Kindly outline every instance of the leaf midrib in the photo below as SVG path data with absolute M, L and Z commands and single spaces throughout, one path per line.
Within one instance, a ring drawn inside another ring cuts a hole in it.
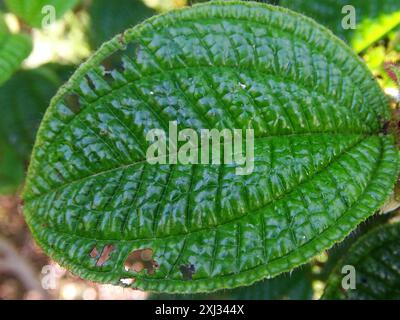
M 53 138 L 52 142 L 44 147 L 44 151 L 49 152 L 53 147 L 58 140 L 57 139 L 63 132 L 69 128 L 73 121 L 79 121 L 81 117 L 92 110 L 91 107 L 97 102 L 109 98 L 111 94 L 115 92 L 124 88 L 129 85 L 146 78 L 153 78 L 155 74 L 160 75 L 169 72 L 174 73 L 182 71 L 186 71 L 190 69 L 194 69 L 194 70 L 206 68 L 207 69 L 222 70 L 226 70 L 233 71 L 235 67 L 231 66 L 218 67 L 212 66 L 198 66 L 194 67 L 186 67 L 178 68 L 156 73 L 153 75 L 149 75 L 132 81 L 128 81 L 124 84 L 117 88 L 113 88 L 106 94 L 95 99 L 87 104 L 83 111 L 81 111 L 77 114 L 74 115 L 73 119 L 68 122 L 63 129 L 59 131 L 57 135 Z M 318 133 L 321 134 L 326 133 L 337 134 L 353 134 L 372 135 L 378 133 L 373 131 L 367 132 L 359 131 L 361 132 L 353 131 L 345 132 L 333 131 L 327 131 L 309 132 L 304 134 L 314 134 Z M 295 81 L 295 79 L 291 80 L 293 81 L 292 83 L 308 91 L 311 95 L 315 92 L 320 93 L 320 96 L 324 98 L 327 96 L 309 87 Z M 272 75 L 272 74 L 268 76 L 271 78 L 276 78 L 285 79 L 284 77 L 280 77 L 280 75 Z M 332 104 L 336 102 L 333 97 L 329 97 L 328 101 Z M 295 133 L 287 134 L 287 136 L 294 135 L 300 135 Z M 260 78 L 256 70 L 252 71 L 257 74 L 257 78 Z M 266 137 L 282 136 L 280 135 L 271 135 Z M 34 148 L 39 148 L 42 146 L 39 144 Z M 238 70 L 241 72 L 247 72 L 244 70 Z M 25 199 L 29 200 L 32 198 L 28 197 Z M 126 126 L 126 122 L 122 122 L 125 126 Z M 175 84 L 175 85 L 179 87 L 179 84 Z M 136 140 L 137 141 L 136 137 L 132 137 Z M 46 160 L 44 164 L 48 163 Z M 264 136 L 259 138 L 265 138 Z M 173 79 L 171 77 L 171 82 Z M 150 108 L 152 106 L 147 106 Z M 354 94 L 353 97 L 354 100 Z
M 303 247 L 307 246 L 316 241 L 332 228 L 336 225 L 332 225 L 323 230 L 320 234 L 297 247 L 295 251 L 290 252 L 284 255 L 268 261 L 268 264 L 281 260 L 300 251 Z M 162 239 L 172 237 L 177 237 L 183 235 L 175 235 L 171 236 L 146 239 L 125 240 L 115 239 L 105 239 L 89 238 L 84 236 L 76 235 L 57 230 L 57 232 L 68 236 L 74 236 L 82 239 L 86 239 L 92 241 L 104 241 L 127 242 L 131 242 Z M 377 159 L 375 167 L 365 190 L 359 195 L 358 199 L 362 198 L 366 193 L 371 184 L 371 182 L 382 161 L 383 152 L 384 147 L 381 141 L 381 150 L 379 159 Z M 117 264 L 109 271 L 92 270 L 78 264 L 74 261 L 75 266 L 80 266 L 91 272 L 104 274 L 106 273 L 117 276 L 120 278 L 122 277 L 120 271 L 118 270 L 121 266 Z M 359 203 L 357 199 L 338 219 L 337 221 L 346 218 L 351 209 Z M 155 278 L 147 277 L 143 275 L 135 273 L 135 277 L 149 281 L 160 281 L 160 278 Z M 262 263 L 258 265 L 241 271 L 240 274 L 251 272 L 264 266 L 264 264 Z M 235 276 L 234 272 L 229 274 L 221 275 L 217 277 L 218 279 Z M 168 279 L 167 282 L 176 282 L 181 283 L 186 281 L 184 280 L 172 279 Z M 198 278 L 197 279 L 193 279 L 190 281 L 204 281 L 210 278 Z M 191 233 L 191 234 L 203 231 L 205 230 L 203 229 Z M 126 272 L 127 276 L 132 274 Z M 42 242 L 45 247 L 48 245 Z M 276 274 L 269 274 L 272 276 L 277 275 Z M 221 226 L 220 224 L 213 229 Z M 286 269 L 287 272 L 290 269 Z M 285 270 L 281 271 L 285 273 Z
M 208 227 L 192 230 L 185 233 L 180 233 L 171 235 L 146 238 L 124 239 L 112 239 L 96 238 L 96 240 L 101 241 L 120 241 L 124 242 L 137 241 L 153 240 L 171 238 L 181 236 L 186 236 L 198 232 L 211 229 L 235 222 L 244 218 L 250 214 L 256 213 L 262 210 L 273 202 L 286 197 L 289 194 L 294 191 L 300 186 L 309 182 L 317 176 L 322 173 L 333 163 L 337 161 L 343 156 L 350 150 L 357 147 L 365 141 L 369 136 L 365 136 L 341 152 L 336 156 L 331 159 L 328 163 L 315 171 L 312 176 L 308 176 L 306 179 L 295 185 L 291 188 L 286 190 L 280 195 L 273 198 L 269 201 L 258 208 L 248 211 L 244 214 L 240 216 L 235 218 L 216 225 L 209 228 Z M 107 173 L 114 171 L 121 168 L 115 168 L 108 171 Z M 29 199 L 31 200 L 26 200 L 26 202 L 35 201 L 38 199 Z M 54 193 L 58 191 L 58 189 L 54 189 L 50 192 Z M 48 195 L 46 194 L 39 196 L 39 198 Z M 57 231 L 62 233 L 64 231 Z M 85 235 L 81 237 L 86 238 Z
M 81 182 L 90 178 L 96 177 L 105 174 L 120 170 L 123 170 L 133 166 L 146 163 L 148 159 L 141 159 L 141 160 L 125 164 L 119 165 L 119 166 L 107 169 L 73 180 L 69 181 L 58 186 L 51 186 L 51 189 L 46 192 L 34 195 L 30 197 L 25 197 L 25 202 L 34 201 L 43 197 L 51 193 L 57 192 L 67 186 Z M 306 136 L 321 135 L 353 135 L 362 137 L 365 139 L 373 136 L 377 136 L 377 133 L 348 132 L 326 131 L 318 131 L 314 132 L 296 133 L 282 134 L 278 134 L 262 137 L 255 137 L 254 141 L 284 137 Z M 189 165 L 192 166 L 201 165 L 200 163 L 195 165 Z M 168 163 L 165 165 L 173 165 Z M 357 142 L 362 142 L 362 140 Z M 196 149 L 197 151 L 200 147 Z

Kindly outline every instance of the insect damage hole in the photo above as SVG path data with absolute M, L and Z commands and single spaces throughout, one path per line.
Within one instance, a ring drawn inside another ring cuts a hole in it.
M 97 259 L 96 263 L 96 267 L 98 267 L 102 266 L 110 259 L 110 255 L 113 250 L 114 250 L 114 246 L 112 245 L 105 245 L 100 254 L 96 247 L 93 247 L 93 248 L 89 254 L 89 256 L 93 259 Z
M 90 253 L 91 254 L 89 254 L 92 259 L 93 257 L 93 259 L 98 257 L 99 255 L 99 253 L 96 247 L 94 247 Z
M 135 278 L 122 278 L 124 279 L 120 279 L 121 284 L 128 286 L 132 285 L 136 280 Z
M 114 70 L 116 70 L 122 73 L 124 70 L 122 62 L 122 58 L 124 54 L 124 51 L 120 50 L 119 50 L 112 53 L 106 57 L 101 61 L 100 65 L 103 70 L 103 73 L 110 73 Z
M 190 264 L 186 265 L 182 265 L 180 266 L 180 270 L 182 274 L 184 280 L 192 280 L 192 278 L 195 273 L 196 272 L 195 267 L 193 264 Z
M 81 110 L 81 104 L 79 96 L 75 93 L 67 93 L 69 94 L 65 94 L 63 98 L 64 104 L 75 114 L 79 113 Z
M 153 258 L 153 250 L 148 248 L 143 249 L 139 249 L 134 251 L 129 254 L 124 263 L 124 267 L 126 271 L 132 270 L 138 273 L 146 269 L 148 274 L 154 274 L 155 270 L 158 266 L 157 262 Z

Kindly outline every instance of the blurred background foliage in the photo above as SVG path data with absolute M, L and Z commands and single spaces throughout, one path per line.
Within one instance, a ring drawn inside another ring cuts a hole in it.
M 298 0 L 281 0 L 280 5 L 284 6 L 313 18 L 330 29 L 337 35 L 348 43 L 358 54 L 386 35 L 400 24 L 400 2 L 396 0 L 367 1 L 363 0 L 328 0 L 320 1 Z M 356 29 L 344 29 L 342 26 L 342 19 L 347 12 L 345 5 L 352 5 L 356 10 Z
M 0 299 L 210 299 L 317 299 L 321 297 L 332 270 L 339 270 L 341 257 L 345 256 L 353 243 L 370 230 L 399 220 L 396 201 L 387 206 L 389 212 L 375 216 L 362 225 L 343 242 L 299 269 L 272 279 L 259 282 L 249 287 L 216 292 L 208 295 L 158 295 L 107 285 L 102 285 L 80 280 L 49 260 L 34 243 L 24 222 L 21 210 L 22 204 L 19 197 L 37 129 L 51 98 L 79 65 L 104 42 L 126 29 L 155 14 L 205 1 L 197 0 L 4 0 L 0 0 Z M 400 0 L 265 0 L 259 1 L 287 7 L 311 17 L 330 29 L 351 47 L 366 63 L 389 97 L 393 109 L 397 108 L 400 100 L 396 72 L 386 72 L 400 63 Z M 344 5 L 353 5 L 356 10 L 356 29 L 343 30 L 341 22 L 344 16 L 342 9 Z M 42 285 L 51 269 L 56 279 L 53 289 L 44 290 Z M 48 270 L 42 266 L 50 266 Z

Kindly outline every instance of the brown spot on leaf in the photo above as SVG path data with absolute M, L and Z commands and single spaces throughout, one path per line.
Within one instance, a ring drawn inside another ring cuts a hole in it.
M 99 258 L 96 263 L 96 266 L 102 266 L 109 260 L 111 251 L 115 248 L 114 247 L 113 245 L 106 245 L 103 249 Z
M 132 270 L 136 272 L 140 272 L 145 269 L 146 269 L 148 274 L 153 274 L 155 270 L 158 266 L 157 262 L 153 260 L 153 250 L 151 249 L 145 248 L 147 249 L 139 249 L 134 251 L 130 253 L 126 259 L 124 264 L 125 270 Z
M 99 254 L 99 253 L 96 247 L 94 247 L 90 253 L 91 254 L 89 254 L 91 258 L 97 258 Z
M 192 278 L 195 272 L 196 272 L 195 267 L 193 264 L 189 264 L 187 265 L 182 265 L 180 266 L 180 270 L 183 276 L 183 279 L 186 280 L 192 280 Z

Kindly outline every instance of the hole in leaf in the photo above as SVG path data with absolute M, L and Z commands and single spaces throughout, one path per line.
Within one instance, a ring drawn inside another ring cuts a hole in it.
M 133 284 L 136 280 L 135 278 L 122 278 L 124 279 L 120 279 L 120 282 L 125 285 L 129 286 Z
M 97 258 L 99 255 L 99 253 L 96 247 L 94 247 L 90 253 L 91 254 L 89 254 L 91 258 Z
M 100 256 L 97 261 L 96 264 L 97 267 L 102 266 L 108 261 L 110 257 L 110 253 L 113 251 L 114 247 L 113 245 L 106 245 L 103 249 Z M 97 252 L 98 254 L 97 249 L 95 247 L 90 254 L 92 257 L 92 253 L 93 255 Z M 94 251 L 95 249 L 97 250 L 95 251 Z
M 184 280 L 192 280 L 192 278 L 195 273 L 196 272 L 195 267 L 193 264 L 190 264 L 186 265 L 182 265 L 180 266 L 180 270 L 182 274 Z
M 104 68 L 104 72 L 110 72 L 115 69 L 121 71 L 123 71 L 122 61 L 122 57 L 123 53 L 121 50 L 118 50 L 108 56 L 102 60 L 100 64 Z
M 95 85 L 93 77 L 91 77 L 90 71 L 88 74 L 86 74 L 85 78 L 90 89 L 94 92 L 96 92 L 96 85 Z
M 153 250 L 151 249 L 145 248 L 147 249 L 142 249 L 136 250 L 130 253 L 126 259 L 124 264 L 125 270 L 132 270 L 138 273 L 146 269 L 148 274 L 153 274 L 155 270 L 158 266 L 157 262 L 153 260 Z
M 78 94 L 72 93 L 70 94 L 66 94 L 63 98 L 64 102 L 66 105 L 72 112 L 76 114 L 76 113 L 80 112 L 81 108 L 81 107 Z

